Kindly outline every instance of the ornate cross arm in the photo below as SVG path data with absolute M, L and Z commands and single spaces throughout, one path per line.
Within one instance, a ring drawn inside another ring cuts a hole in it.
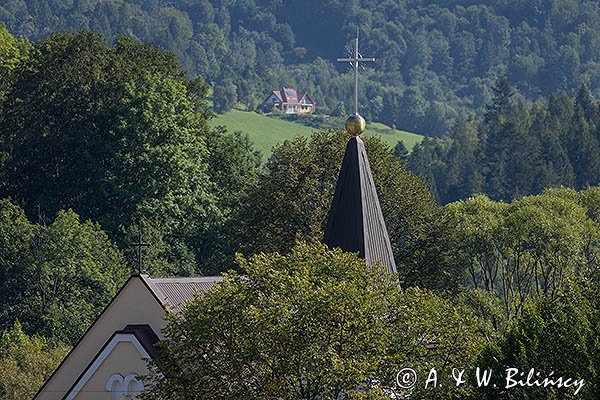
M 358 28 L 354 43 L 354 58 L 338 58 L 337 62 L 350 62 L 354 69 L 354 76 L 355 80 L 354 85 L 354 115 L 349 118 L 346 124 L 347 131 L 356 136 L 363 132 L 365 128 L 364 120 L 358 113 L 358 93 L 359 83 L 358 79 L 359 73 L 359 63 L 364 62 L 374 62 L 376 58 L 370 58 L 362 57 L 359 53 L 359 41 Z M 349 128 L 349 122 L 352 126 L 352 129 Z M 353 117 L 354 119 L 350 121 Z

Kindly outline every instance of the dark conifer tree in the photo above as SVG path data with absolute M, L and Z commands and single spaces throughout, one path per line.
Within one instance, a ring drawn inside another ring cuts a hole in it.
M 451 136 L 453 140 L 448 153 L 448 191 L 441 196 L 444 203 L 451 202 L 468 197 L 473 194 L 482 192 L 483 188 L 483 177 L 479 169 L 480 146 L 478 134 L 476 126 L 472 121 L 465 123 L 461 123 L 454 127 Z
M 596 185 L 600 182 L 600 145 L 593 132 L 593 124 L 585 118 L 585 109 L 576 104 L 575 115 L 573 119 L 570 133 L 568 147 L 569 157 L 575 173 L 577 187 L 580 188 Z
M 560 139 L 567 135 L 569 127 L 568 120 L 572 114 L 572 104 L 566 95 L 563 93 L 558 96 L 551 96 L 549 100 L 547 108 L 540 107 L 536 109 L 531 129 L 532 134 L 538 138 L 541 146 L 541 156 L 543 160 L 543 170 L 540 177 L 539 184 L 541 188 L 564 186 L 573 187 L 575 184 L 575 176 L 567 152 Z
M 486 111 L 484 115 L 483 126 L 484 129 L 493 129 L 501 124 L 509 113 L 514 103 L 515 88 L 513 88 L 505 77 L 500 77 L 492 88 L 493 96 L 492 102 L 486 106 Z
M 583 116 L 588 122 L 591 126 L 592 130 L 595 130 L 595 127 L 599 125 L 598 105 L 596 103 L 589 90 L 585 85 L 581 85 L 575 100 L 575 109 L 583 112 Z
M 511 145 L 509 136 L 515 136 L 517 127 L 512 122 L 508 120 L 514 108 L 514 98 L 515 91 L 506 78 L 499 78 L 492 89 L 494 96 L 491 103 L 486 106 L 486 112 L 480 130 L 482 137 L 483 152 L 482 156 L 483 172 L 486 177 L 485 192 L 494 199 L 505 199 L 510 198 L 510 192 L 506 168 L 507 163 L 510 157 L 510 151 Z
M 443 189 L 438 189 L 438 184 L 434 170 L 433 165 L 445 157 L 440 157 L 441 151 L 436 151 L 438 146 L 436 141 L 426 137 L 422 142 L 415 145 L 409 158 L 409 168 L 412 172 L 421 177 L 429 184 L 429 188 L 437 201 L 442 202 L 445 195 Z M 445 183 L 441 183 L 442 188 Z
M 395 146 L 393 150 L 393 154 L 395 157 L 399 157 L 401 159 L 406 162 L 408 160 L 409 152 L 406 147 L 403 141 L 399 141 Z
M 523 130 L 516 124 L 508 123 L 505 128 L 506 138 L 506 142 L 508 149 L 505 161 L 506 183 L 502 199 L 507 200 L 511 200 L 542 191 L 544 187 L 541 181 L 545 170 L 542 158 L 541 145 L 539 139 L 528 130 Z

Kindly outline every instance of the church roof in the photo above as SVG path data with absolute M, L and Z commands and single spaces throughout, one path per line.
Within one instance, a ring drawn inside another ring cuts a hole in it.
M 221 282 L 224 279 L 220 276 L 198 277 L 182 277 L 160 278 L 152 278 L 147 275 L 141 275 L 141 277 L 161 304 L 165 305 L 170 309 L 174 311 L 179 311 L 186 302 L 193 299 L 198 292 L 205 292 L 211 289 L 215 283 Z
M 340 172 L 325 231 L 324 242 L 331 248 L 337 247 L 349 252 L 356 252 L 371 265 L 376 262 L 382 264 L 388 273 L 393 274 L 397 272 L 390 242 L 379 202 L 377 193 L 363 141 L 358 137 L 353 137 L 347 145 Z

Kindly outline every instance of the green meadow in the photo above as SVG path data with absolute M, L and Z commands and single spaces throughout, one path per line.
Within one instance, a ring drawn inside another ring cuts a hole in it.
M 239 131 L 248 135 L 255 145 L 256 149 L 261 151 L 264 157 L 266 157 L 271 154 L 271 150 L 274 146 L 287 140 L 292 140 L 296 135 L 309 136 L 316 128 L 306 126 L 300 123 L 288 121 L 277 118 L 271 118 L 257 113 L 238 110 L 235 109 L 227 113 L 219 115 L 210 122 L 211 126 L 216 126 L 220 125 L 224 126 L 231 132 L 235 132 Z M 417 143 L 424 139 L 422 135 L 399 130 L 395 130 L 381 123 L 370 123 L 365 135 L 370 136 L 375 135 L 379 136 L 387 143 L 392 146 L 402 139 L 409 150 Z M 341 125 L 339 129 L 344 129 Z

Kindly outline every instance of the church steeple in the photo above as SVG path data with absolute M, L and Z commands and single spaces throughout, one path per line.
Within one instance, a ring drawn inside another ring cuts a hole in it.
M 354 113 L 346 122 L 346 129 L 353 137 L 348 142 L 330 211 L 325 232 L 324 241 L 330 248 L 338 247 L 345 251 L 356 252 L 371 265 L 376 262 L 382 264 L 388 273 L 393 274 L 397 272 L 389 238 L 382 213 L 364 144 L 359 135 L 366 129 L 366 123 L 363 117 L 358 114 L 358 66 L 360 61 L 373 61 L 375 60 L 362 58 L 358 52 L 358 32 L 355 41 L 354 58 L 337 59 L 338 61 L 351 62 L 355 70 L 355 94 Z
M 360 256 L 366 260 L 368 265 L 378 262 L 382 264 L 391 275 L 397 272 L 388 235 L 363 141 L 357 135 L 348 142 L 330 211 L 325 232 L 324 241 L 330 248 L 338 247 L 345 251 L 352 252 L 358 252 Z

